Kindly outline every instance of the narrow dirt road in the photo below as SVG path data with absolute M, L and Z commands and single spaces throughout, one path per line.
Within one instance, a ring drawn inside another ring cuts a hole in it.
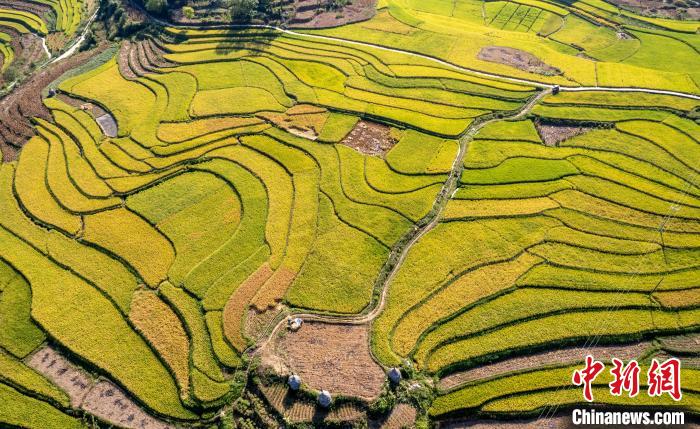
M 380 290 L 379 299 L 374 301 L 370 305 L 374 304 L 370 311 L 364 314 L 352 316 L 340 316 L 324 315 L 307 312 L 294 313 L 287 316 L 293 318 L 300 318 L 306 321 L 313 321 L 318 323 L 339 324 L 371 324 L 382 312 L 385 308 L 388 294 L 389 286 L 400 269 L 412 247 L 438 224 L 445 206 L 457 188 L 463 169 L 463 163 L 469 144 L 481 128 L 490 123 L 505 120 L 516 120 L 526 116 L 542 98 L 551 93 L 551 89 L 547 88 L 534 96 L 524 105 L 512 114 L 503 117 L 480 121 L 476 120 L 468 127 L 459 139 L 459 149 L 449 175 L 437 197 L 430 212 L 422 222 L 423 226 L 412 228 L 392 249 L 382 272 L 388 268 L 392 267 L 380 285 L 374 287 Z M 263 339 L 249 349 L 248 353 L 263 349 L 287 323 L 286 318 L 278 321 L 270 333 Z M 372 358 L 379 364 L 383 366 L 381 362 L 372 353 Z

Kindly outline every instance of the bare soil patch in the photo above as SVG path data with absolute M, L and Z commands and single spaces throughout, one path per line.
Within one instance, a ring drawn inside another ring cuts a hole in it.
M 104 380 L 99 382 L 90 391 L 85 398 L 83 402 L 82 408 L 88 412 L 100 418 L 124 428 L 135 429 L 158 429 L 173 428 L 175 427 L 157 419 L 147 414 L 138 406 L 120 389 L 110 382 Z
M 95 381 L 88 373 L 70 361 L 54 348 L 50 346 L 44 346 L 30 356 L 27 360 L 27 364 L 45 376 L 68 394 L 70 398 L 72 407 L 82 409 L 108 422 L 129 429 L 162 429 L 174 427 L 148 414 L 119 388 L 113 382 L 106 380 Z
M 261 385 L 259 388 L 265 398 L 272 407 L 281 415 L 293 423 L 312 422 L 320 427 L 323 422 L 348 422 L 360 420 L 366 418 L 364 411 L 355 405 L 347 403 L 336 406 L 329 410 L 325 410 L 319 407 L 309 399 L 290 391 L 286 385 L 278 383 L 267 385 Z
M 308 321 L 296 332 L 287 331 L 267 344 L 262 352 L 262 365 L 273 369 L 276 373 L 284 375 L 295 373 L 299 375 L 304 383 L 314 390 L 327 390 L 333 395 L 352 396 L 370 400 L 378 396 L 385 378 L 384 370 L 371 358 L 369 347 L 369 333 L 367 325 L 332 324 Z
M 637 358 L 652 347 L 651 343 L 646 342 L 627 346 L 603 346 L 592 348 L 581 347 L 558 350 L 513 358 L 452 374 L 440 380 L 438 385 L 441 390 L 448 390 L 468 382 L 492 377 L 509 372 L 538 368 L 550 364 L 557 364 L 574 363 L 582 360 L 586 354 L 592 354 L 596 359 L 608 362 L 614 357 L 627 361 L 627 360 Z
M 4 162 L 14 161 L 17 157 L 20 149 L 35 133 L 30 118 L 39 117 L 47 121 L 51 119 L 48 109 L 42 104 L 42 90 L 48 85 L 67 71 L 76 67 L 86 62 L 110 46 L 105 43 L 92 50 L 78 53 L 64 60 L 44 68 L 0 100 L 0 149 L 2 153 Z
M 42 374 L 67 393 L 71 401 L 71 406 L 78 408 L 82 404 L 83 400 L 93 386 L 94 383 L 90 375 L 78 367 L 74 365 L 57 351 L 49 346 L 44 346 L 31 355 L 28 359 L 27 364 Z
M 342 8 L 337 10 L 326 10 L 322 5 L 324 2 L 317 0 L 296 0 L 290 9 L 293 11 L 292 18 L 288 21 L 288 25 L 293 28 L 323 28 L 334 27 L 367 20 L 371 19 L 376 14 L 376 0 L 351 0 L 349 4 Z
M 494 46 L 489 46 L 481 49 L 477 56 L 481 60 L 503 64 L 528 72 L 548 76 L 559 75 L 563 73 L 557 68 L 547 64 L 533 54 L 520 50 L 508 47 Z
M 552 147 L 559 146 L 560 143 L 573 137 L 584 134 L 592 129 L 591 127 L 555 125 L 547 124 L 536 122 L 535 126 L 542 140 L 546 146 Z
M 396 142 L 391 135 L 391 127 L 373 122 L 361 120 L 355 126 L 350 133 L 339 143 L 350 147 L 362 153 L 370 155 L 383 157 L 392 149 Z
M 687 335 L 683 335 L 663 338 L 659 339 L 664 349 L 677 352 L 686 353 L 700 353 L 700 334 L 691 334 Z
M 696 0 L 685 0 L 681 2 L 676 1 L 652 0 L 611 0 L 610 2 L 621 8 L 631 10 L 637 13 L 645 16 L 669 18 L 681 20 L 686 19 L 695 20 L 700 19 L 700 1 Z

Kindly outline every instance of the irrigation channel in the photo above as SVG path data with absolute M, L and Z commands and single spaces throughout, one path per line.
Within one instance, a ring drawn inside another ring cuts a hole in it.
M 494 115 L 481 120 L 477 118 L 462 134 L 459 139 L 459 148 L 449 175 L 437 196 L 430 212 L 422 219 L 394 245 L 375 283 L 372 301 L 362 314 L 350 316 L 333 315 L 303 312 L 284 314 L 282 318 L 277 318 L 273 321 L 274 327 L 264 339 L 251 346 L 246 352 L 249 355 L 263 349 L 277 334 L 281 329 L 285 329 L 288 318 L 300 318 L 305 322 L 310 321 L 329 324 L 349 324 L 356 325 L 371 324 L 382 312 L 386 304 L 389 286 L 400 269 L 411 249 L 416 243 L 439 223 L 444 208 L 457 188 L 463 169 L 463 162 L 470 143 L 481 128 L 490 123 L 506 120 L 517 120 L 527 115 L 531 110 L 542 98 L 551 93 L 552 88 L 545 88 L 530 98 L 527 103 L 515 111 L 500 117 Z M 385 367 L 374 355 L 370 346 L 370 353 L 374 361 L 381 366 Z

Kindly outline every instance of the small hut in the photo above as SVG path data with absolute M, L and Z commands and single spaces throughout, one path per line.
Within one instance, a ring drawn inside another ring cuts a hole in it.
M 301 387 L 301 379 L 298 375 L 294 374 L 290 375 L 287 382 L 290 389 L 294 391 L 298 391 Z
M 301 327 L 303 323 L 303 319 L 296 317 L 297 318 L 292 318 L 288 319 L 288 329 L 294 332 L 298 331 Z
M 387 372 L 387 376 L 391 383 L 396 384 L 397 384 L 402 380 L 402 376 L 401 372 L 399 368 L 393 367 Z
M 319 394 L 318 399 L 318 403 L 321 407 L 326 408 L 327 408 L 331 405 L 332 401 L 332 397 L 330 393 L 326 390 L 322 390 Z

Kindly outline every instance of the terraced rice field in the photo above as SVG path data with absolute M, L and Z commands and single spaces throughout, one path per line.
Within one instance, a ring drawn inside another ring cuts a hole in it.
M 419 412 L 419 418 L 528 416 L 584 402 L 570 378 L 588 348 L 639 358 L 645 371 L 652 356 L 700 354 L 687 335 L 700 330 L 700 125 L 690 117 L 698 99 L 670 95 L 608 91 L 552 92 L 547 85 L 640 86 L 698 93 L 697 54 L 659 66 L 642 60 L 677 45 L 689 50 L 698 36 L 685 31 L 693 24 L 647 29 L 588 3 L 568 5 L 536 0 L 488 3 L 396 0 L 387 2 L 373 21 L 312 33 L 366 40 L 381 47 L 264 28 L 226 29 L 165 27 L 160 34 L 121 43 L 115 56 L 59 84 L 59 96 L 44 100 L 52 120 L 35 119 L 36 134 L 23 148 L 17 161 L 0 163 L 0 405 L 1 424 L 31 427 L 82 427 L 84 411 L 115 425 L 136 426 L 117 406 L 134 411 L 154 427 L 217 420 L 241 394 L 252 352 L 288 314 L 314 313 L 318 323 L 334 318 L 367 327 L 372 358 L 386 368 L 410 363 L 422 376 L 436 377 L 435 400 Z M 306 395 L 295 399 L 282 383 L 255 380 L 255 387 L 276 418 L 299 422 L 366 420 L 366 404 L 344 398 L 328 412 L 320 412 Z M 537 76 L 509 66 L 476 60 L 477 51 L 502 34 L 503 44 L 538 50 L 562 75 Z M 47 341 L 65 357 L 57 359 L 89 387 L 69 389 L 31 354 Z M 685 366 L 683 406 L 693 415 L 700 413 L 700 367 Z M 631 405 L 606 393 L 609 376 L 596 379 L 595 393 L 598 403 Z M 607 20 L 636 35 L 634 48 L 611 36 Z M 485 75 L 432 60 L 431 56 L 497 75 Z M 670 399 L 643 397 L 651 405 L 674 405 Z M 613 62 L 611 50 L 626 50 L 625 61 Z M 473 47 L 459 40 L 476 30 Z M 411 409 L 394 419 L 414 421 Z M 60 24 L 62 31 L 74 31 L 72 21 Z
M 18 0 L 3 0 L 0 4 L 0 72 L 6 72 L 13 62 L 19 61 L 23 65 L 40 62 L 45 59 L 49 49 L 46 45 L 46 37 L 51 38 L 51 49 L 59 50 L 77 31 L 87 7 L 82 0 L 44 0 L 40 1 Z M 0 82 L 4 81 L 0 76 Z

